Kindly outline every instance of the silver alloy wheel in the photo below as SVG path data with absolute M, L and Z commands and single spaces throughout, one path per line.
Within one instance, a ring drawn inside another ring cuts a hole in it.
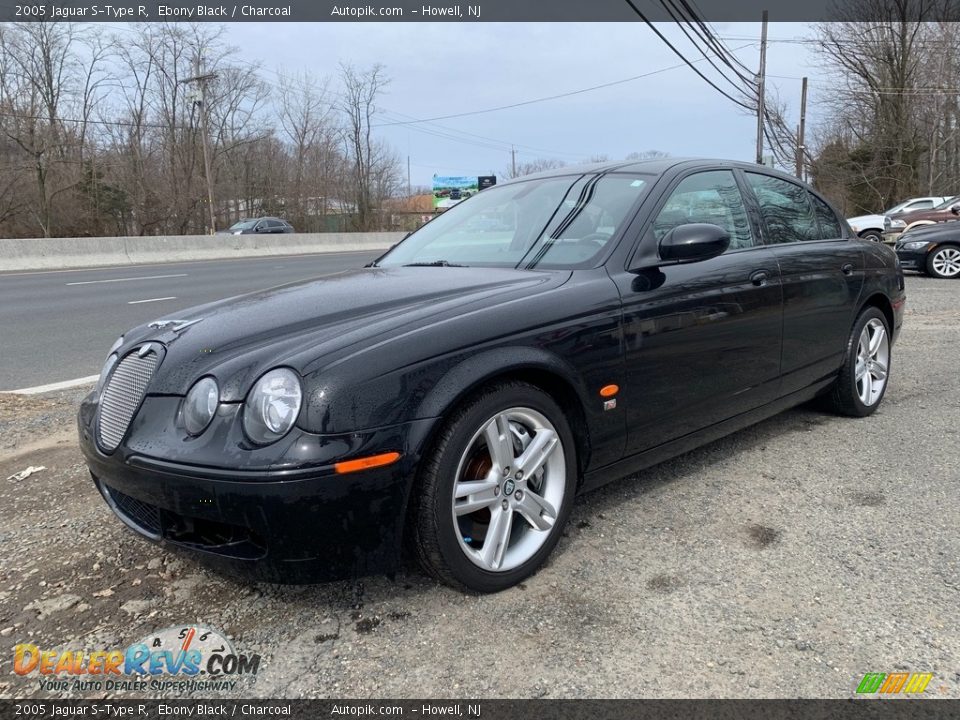
M 948 277 L 953 277 L 960 274 L 960 249 L 950 247 L 946 247 L 935 252 L 931 262 L 934 269 L 943 276 Z
M 564 500 L 566 481 L 566 462 L 561 438 L 553 424 L 542 414 L 530 408 L 515 407 L 500 412 L 483 423 L 471 439 L 458 464 L 452 502 L 453 518 L 461 549 L 474 564 L 488 571 L 503 572 L 516 568 L 534 556 L 550 536 Z
M 864 327 L 859 338 L 855 370 L 856 389 L 862 403 L 868 407 L 874 405 L 879 399 L 886 384 L 890 357 L 888 336 L 884 325 L 878 318 L 873 318 Z

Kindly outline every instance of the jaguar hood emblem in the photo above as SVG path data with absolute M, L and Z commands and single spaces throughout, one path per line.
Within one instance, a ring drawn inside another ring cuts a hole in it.
M 149 323 L 147 327 L 160 330 L 169 329 L 174 332 L 179 332 L 188 327 L 200 322 L 202 318 L 191 320 L 181 320 L 175 319 L 154 321 Z

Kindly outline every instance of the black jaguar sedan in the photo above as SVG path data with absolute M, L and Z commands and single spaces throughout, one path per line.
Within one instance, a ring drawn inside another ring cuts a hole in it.
M 406 547 L 432 575 L 456 587 L 477 591 L 501 591 L 535 572 L 555 547 L 576 496 L 821 395 L 842 415 L 866 417 L 882 402 L 905 303 L 903 278 L 891 248 L 858 240 L 821 196 L 789 176 L 755 165 L 713 160 L 664 160 L 563 169 L 494 186 L 446 211 L 365 268 L 216 302 L 126 332 L 110 351 L 98 385 L 78 413 L 81 445 L 96 486 L 117 516 L 139 535 L 195 554 L 227 570 L 269 580 L 302 582 L 393 570 Z

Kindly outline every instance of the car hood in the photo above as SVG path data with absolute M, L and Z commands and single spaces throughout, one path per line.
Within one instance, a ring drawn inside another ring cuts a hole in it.
M 919 226 L 912 228 L 898 238 L 897 245 L 899 246 L 907 242 L 923 240 L 928 241 L 932 241 L 942 239 L 958 239 L 960 232 L 952 223 L 940 223 L 936 224 Z
M 559 287 L 572 273 L 507 269 L 440 267 L 408 267 L 404 268 L 368 268 L 351 270 L 314 280 L 280 286 L 182 311 L 127 333 L 121 353 L 147 341 L 160 342 L 166 351 L 149 389 L 152 394 L 184 394 L 195 381 L 206 374 L 216 377 L 221 388 L 221 399 L 226 402 L 241 401 L 257 377 L 270 368 L 285 364 L 301 372 L 308 365 L 315 369 L 326 357 L 343 356 L 446 318 Z
M 886 216 L 893 220 L 903 220 L 909 223 L 921 220 L 932 220 L 936 221 L 953 220 L 958 219 L 958 216 L 952 213 L 948 208 L 944 210 L 921 210 L 910 212 L 899 212 Z
M 855 216 L 857 217 L 848 218 L 847 221 L 850 225 L 875 225 L 878 227 L 883 227 L 884 215 L 872 214 L 871 215 Z

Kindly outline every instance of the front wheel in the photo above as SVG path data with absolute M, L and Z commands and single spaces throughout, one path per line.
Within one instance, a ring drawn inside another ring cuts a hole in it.
M 933 277 L 941 279 L 951 279 L 960 276 L 960 248 L 948 245 L 944 245 L 936 249 L 928 255 L 926 265 L 927 273 Z
M 876 307 L 867 307 L 861 313 L 854 324 L 846 349 L 846 357 L 838 378 L 829 397 L 830 404 L 837 413 L 853 417 L 864 417 L 873 413 L 882 401 L 887 385 L 892 357 L 890 341 L 890 332 L 885 315 Z
M 883 238 L 882 233 L 878 230 L 866 230 L 859 235 L 860 238 L 871 242 L 876 242 L 878 243 L 883 242 Z
M 573 502 L 577 476 L 574 440 L 563 411 L 549 395 L 529 384 L 513 382 L 494 384 L 457 411 L 447 422 L 423 463 L 415 499 L 412 534 L 414 549 L 424 569 L 441 581 L 458 588 L 481 592 L 495 592 L 509 588 L 538 570 L 556 544 Z

